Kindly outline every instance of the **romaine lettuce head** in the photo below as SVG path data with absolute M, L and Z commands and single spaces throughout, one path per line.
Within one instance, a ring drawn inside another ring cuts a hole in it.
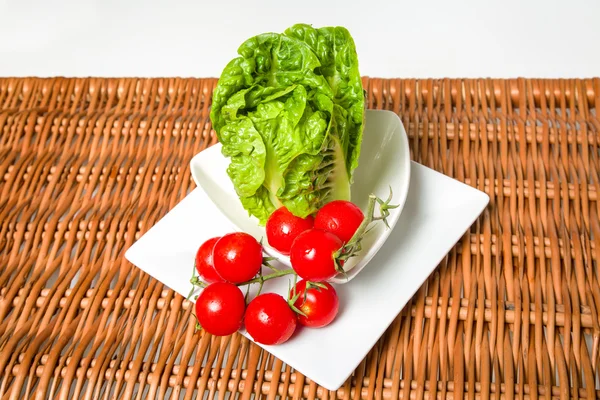
M 244 208 L 264 225 L 270 214 L 284 204 L 294 215 L 305 217 L 317 211 L 323 204 L 336 199 L 350 200 L 350 187 L 353 171 L 358 165 L 364 120 L 364 93 L 358 67 L 358 60 L 353 40 L 346 28 L 334 27 L 316 29 L 304 24 L 298 24 L 286 30 L 284 34 L 268 33 L 252 37 L 242 44 L 238 50 L 240 56 L 230 61 L 223 71 L 214 92 L 210 117 L 222 147 L 222 153 L 231 160 L 227 171 Z

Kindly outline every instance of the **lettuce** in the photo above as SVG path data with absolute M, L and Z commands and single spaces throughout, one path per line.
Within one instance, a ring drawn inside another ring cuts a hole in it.
M 270 33 L 260 34 L 245 41 L 238 49 L 239 56 L 230 61 L 223 71 L 213 94 L 210 117 L 213 126 L 222 145 L 222 153 L 231 160 L 227 171 L 244 208 L 264 225 L 270 214 L 283 204 L 295 215 L 304 217 L 315 212 L 325 203 L 337 199 L 350 200 L 350 188 L 354 171 L 358 165 L 364 120 L 365 100 L 354 41 L 348 31 L 342 27 L 331 27 L 316 29 L 304 23 L 289 27 L 283 34 Z

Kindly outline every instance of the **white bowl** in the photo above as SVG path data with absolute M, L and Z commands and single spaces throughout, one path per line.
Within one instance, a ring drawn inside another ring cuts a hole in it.
M 393 191 L 392 204 L 399 204 L 398 208 L 392 209 L 388 218 L 389 230 L 381 221 L 375 223 L 375 227 L 363 238 L 361 254 L 347 261 L 344 267 L 346 275 L 338 275 L 329 281 L 336 283 L 346 283 L 355 277 L 368 263 L 386 241 L 400 216 L 409 190 L 410 172 L 410 154 L 407 135 L 399 117 L 393 112 L 381 110 L 367 110 L 359 163 L 354 173 L 354 181 L 351 187 L 351 200 L 365 212 L 371 192 L 382 199 L 388 198 L 390 187 Z M 290 267 L 289 257 L 283 255 L 268 245 L 264 227 L 259 226 L 256 218 L 250 217 L 244 209 L 226 172 L 230 160 L 221 154 L 221 145 L 217 144 L 196 155 L 191 161 L 190 166 L 193 179 L 217 207 L 232 223 L 233 229 L 246 232 L 263 241 L 265 252 L 285 264 Z

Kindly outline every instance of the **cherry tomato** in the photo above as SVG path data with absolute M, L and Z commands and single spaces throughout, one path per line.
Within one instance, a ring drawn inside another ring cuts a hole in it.
M 218 336 L 224 336 L 232 334 L 241 328 L 243 320 L 245 308 L 245 300 L 241 290 L 236 286 L 230 283 L 224 282 L 216 282 L 203 289 L 198 298 L 195 305 L 197 319 L 204 330 L 209 333 Z
M 333 233 L 346 243 L 350 240 L 364 219 L 364 215 L 360 208 L 351 202 L 342 200 L 335 200 L 324 205 L 317 213 L 315 218 L 314 227 L 318 229 L 322 229 Z
M 292 267 L 301 278 L 311 281 L 318 282 L 326 280 L 336 275 L 337 272 L 334 260 L 334 253 L 340 249 L 343 245 L 342 241 L 333 233 L 318 229 L 310 229 L 300 234 L 295 240 L 291 248 L 290 259 Z M 340 265 L 344 264 L 340 261 Z
M 209 283 L 220 282 L 224 280 L 219 276 L 214 267 L 212 254 L 215 243 L 221 238 L 219 237 L 213 237 L 204 242 L 199 248 L 196 255 L 196 262 L 195 266 L 202 281 Z
M 289 339 L 295 331 L 297 324 L 297 315 L 289 306 L 286 300 L 280 295 L 273 293 L 265 293 L 254 298 L 247 307 L 245 318 L 245 326 L 247 331 L 256 342 L 268 345 L 274 345 L 283 343 Z
M 262 246 L 251 235 L 241 232 L 238 232 L 225 235 L 215 243 L 213 251 L 213 261 L 216 272 L 226 281 L 233 283 L 241 283 L 251 279 L 256 276 L 260 269 L 262 264 Z
M 314 219 L 311 215 L 305 218 L 301 218 L 294 215 L 284 207 L 280 207 L 271 214 L 266 224 L 266 232 L 268 243 L 274 248 L 283 254 L 289 254 L 294 239 L 301 233 L 313 227 Z
M 336 292 L 332 285 L 326 282 L 319 283 L 323 285 L 327 288 L 322 288 L 310 285 L 308 290 L 306 290 L 307 281 L 301 280 L 295 285 L 295 294 L 299 296 L 293 305 L 306 315 L 298 315 L 298 321 L 301 325 L 314 328 L 318 328 L 323 327 L 331 323 L 337 315 L 339 307 L 339 300 Z M 293 288 L 290 297 L 294 295 Z

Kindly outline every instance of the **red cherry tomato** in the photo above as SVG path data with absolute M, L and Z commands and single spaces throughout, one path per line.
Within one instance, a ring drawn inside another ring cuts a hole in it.
M 241 328 L 243 320 L 245 308 L 245 300 L 241 290 L 236 286 L 230 283 L 224 282 L 217 282 L 210 285 L 203 289 L 198 298 L 195 305 L 197 320 L 205 331 L 213 335 L 220 336 L 224 336 L 232 334 Z
M 215 243 L 221 238 L 219 237 L 213 237 L 204 242 L 199 248 L 196 255 L 196 262 L 195 266 L 202 281 L 209 283 L 220 282 L 224 280 L 217 273 L 214 267 L 212 254 Z
M 297 324 L 297 318 L 296 314 L 289 306 L 286 300 L 280 295 L 273 293 L 266 293 L 258 296 L 251 301 L 247 308 L 245 318 L 245 326 L 248 333 L 256 342 L 268 345 L 274 345 L 283 343 L 289 339 L 295 331 Z
M 294 306 L 306 315 L 298 315 L 298 321 L 301 325 L 314 328 L 318 328 L 323 327 L 331 323 L 337 315 L 339 307 L 339 300 L 336 292 L 332 285 L 326 282 L 319 283 L 327 287 L 325 288 L 310 285 L 308 290 L 306 290 L 307 281 L 301 280 L 295 285 L 295 294 L 299 295 L 298 299 L 294 302 Z M 293 288 L 290 297 L 294 295 Z
M 342 241 L 333 233 L 318 229 L 310 229 L 300 234 L 295 240 L 291 248 L 290 259 L 292 267 L 301 278 L 311 281 L 318 282 L 326 280 L 336 275 L 337 272 L 334 260 L 334 253 L 340 249 L 343 245 Z
M 225 235 L 215 243 L 213 251 L 213 261 L 216 272 L 226 281 L 233 283 L 241 283 L 251 279 L 256 276 L 260 269 L 262 264 L 262 246 L 251 235 L 241 232 L 238 232 Z
M 284 207 L 280 207 L 271 214 L 266 224 L 266 232 L 268 243 L 274 248 L 283 254 L 289 254 L 294 239 L 301 233 L 313 227 L 314 219 L 311 215 L 305 218 L 301 218 L 294 215 Z
M 324 205 L 316 214 L 314 226 L 317 229 L 322 229 L 333 233 L 341 239 L 344 243 L 348 243 L 364 219 L 364 215 L 360 208 L 351 202 L 342 200 L 335 200 Z

